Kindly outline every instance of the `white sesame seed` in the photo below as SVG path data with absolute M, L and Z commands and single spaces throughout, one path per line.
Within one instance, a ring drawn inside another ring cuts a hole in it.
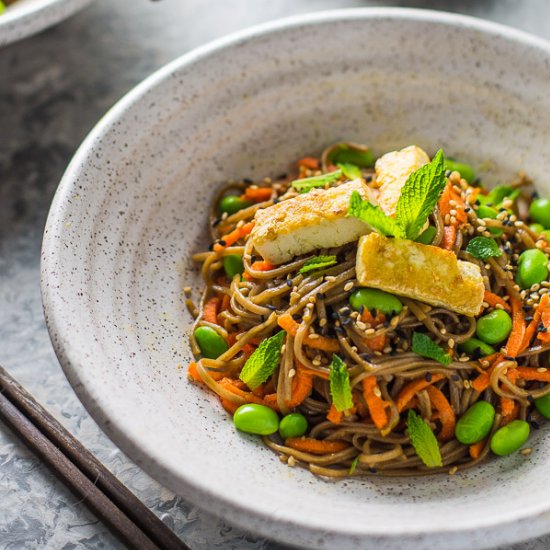
M 287 463 L 289 467 L 295 467 L 297 462 L 295 458 L 293 456 L 289 456 L 288 461 Z
M 463 383 L 463 385 L 465 389 L 469 389 L 471 386 L 470 381 L 468 380 L 464 380 Z
M 348 292 L 349 291 L 353 289 L 354 285 L 354 283 L 352 282 L 348 282 L 344 287 L 344 291 Z
M 381 390 L 377 387 L 376 386 L 373 390 L 374 395 L 378 397 L 378 398 L 382 397 L 382 395 Z
M 326 318 L 321 318 L 319 322 L 320 327 L 322 327 L 326 326 L 328 321 L 327 320 Z
M 367 329 L 367 325 L 363 322 L 361 321 L 357 321 L 356 326 L 361 330 L 365 330 Z
M 441 334 L 445 335 L 447 332 L 448 331 L 444 328 L 441 328 L 440 330 Z
M 308 336 L 309 339 L 318 339 L 319 337 L 319 335 L 315 333 L 310 333 Z
M 290 369 L 288 374 L 289 378 L 293 378 L 296 374 L 296 370 L 293 368 L 291 369 Z
M 312 360 L 312 364 L 315 366 L 320 366 L 321 364 L 321 363 L 320 359 L 316 358 Z
M 330 276 L 325 276 L 325 281 L 329 282 L 333 282 L 337 279 L 335 278 L 337 277 L 333 276 L 328 275 Z
M 479 218 L 477 220 L 478 225 L 485 227 L 486 226 L 486 222 L 483 219 Z
M 459 362 L 468 362 L 470 359 L 470 357 L 468 356 L 463 356 L 458 359 Z
M 539 367 L 541 368 L 537 368 L 537 372 L 538 372 L 542 373 L 547 372 L 548 369 L 543 367 Z
M 525 448 L 520 451 L 520 453 L 525 456 L 526 456 L 532 453 L 533 448 Z
M 448 341 L 448 344 L 451 349 L 453 349 L 455 345 L 455 340 L 452 338 L 451 337 Z
M 458 467 L 456 466 L 454 466 L 449 469 L 449 475 L 453 475 L 457 473 L 458 469 Z
M 365 334 L 370 335 L 374 334 L 375 332 L 376 331 L 372 328 L 370 328 L 365 331 Z

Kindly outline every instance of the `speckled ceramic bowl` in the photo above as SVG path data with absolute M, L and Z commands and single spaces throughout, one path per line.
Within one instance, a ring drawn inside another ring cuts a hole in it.
M 471 161 L 481 174 L 512 174 L 525 168 L 548 192 L 550 159 L 550 45 L 510 29 L 464 17 L 431 12 L 394 9 L 364 9 L 303 16 L 261 26 L 195 50 L 157 72 L 128 95 L 105 116 L 83 144 L 62 180 L 48 219 L 43 248 L 43 297 L 52 341 L 69 380 L 91 414 L 114 441 L 152 476 L 198 505 L 250 530 L 296 545 L 341 549 L 480 548 L 534 536 L 550 529 L 550 432 L 543 428 L 532 436 L 533 453 L 527 458 L 517 454 L 455 476 L 328 482 L 284 465 L 255 438 L 237 433 L 215 398 L 186 380 L 186 366 L 192 357 L 186 340 L 192 322 L 183 305 L 182 287 L 200 284 L 189 257 L 207 243 L 207 206 L 217 185 L 227 179 L 279 174 L 296 158 L 342 138 L 371 144 L 377 153 L 415 143 L 433 152 L 440 145 L 449 153 Z
M 32 35 L 53 25 L 67 18 L 79 10 L 93 0 L 17 0 L 15 3 L 7 7 L 6 11 L 0 15 L 0 46 L 8 44 Z

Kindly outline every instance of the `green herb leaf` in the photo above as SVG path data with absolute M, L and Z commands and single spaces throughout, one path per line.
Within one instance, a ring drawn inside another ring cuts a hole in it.
M 351 164 L 347 163 L 343 163 L 337 165 L 347 179 L 354 180 L 360 178 L 362 178 L 362 174 L 361 170 L 358 166 Z
M 343 174 L 341 170 L 336 170 L 336 171 L 308 178 L 299 179 L 292 182 L 292 187 L 300 193 L 306 193 L 315 188 L 324 188 L 327 184 L 329 185 L 339 180 Z
M 352 462 L 349 469 L 348 473 L 349 475 L 353 475 L 357 467 L 359 459 L 359 456 L 357 456 Z
M 494 206 L 498 206 L 504 199 L 509 198 L 510 200 L 514 200 L 520 195 L 520 190 L 510 186 L 504 185 L 499 185 L 490 190 L 490 191 L 483 201 L 486 203 L 490 203 Z
M 407 421 L 407 426 L 409 438 L 417 454 L 427 467 L 440 467 L 443 465 L 439 447 L 437 440 L 433 432 L 429 426 L 413 409 L 409 409 Z
M 330 374 L 329 378 L 330 384 L 330 391 L 332 398 L 332 402 L 337 411 L 344 411 L 353 407 L 353 401 L 349 375 L 345 362 L 334 353 L 330 367 Z
M 403 229 L 407 238 L 413 240 L 419 235 L 429 216 L 433 211 L 446 184 L 444 152 L 440 149 L 436 154 L 431 162 L 421 167 L 410 175 L 402 189 L 396 208 L 396 218 Z
M 491 257 L 501 257 L 502 252 L 494 239 L 489 238 L 482 236 L 477 236 L 470 240 L 466 248 L 466 252 L 467 252 L 477 259 L 486 260 Z
M 363 168 L 373 167 L 374 163 L 374 156 L 368 147 L 358 146 L 354 144 L 344 143 L 339 143 L 334 146 L 328 157 L 329 162 L 336 165 L 340 163 L 343 164 L 351 164 Z
M 452 360 L 451 356 L 447 353 L 427 335 L 422 333 L 414 332 L 412 342 L 412 351 L 420 356 L 433 359 L 438 362 L 444 365 L 449 365 Z
M 368 201 L 362 200 L 360 194 L 355 190 L 351 196 L 349 209 L 348 210 L 348 215 L 358 218 L 369 225 L 378 232 L 386 236 L 400 237 L 403 238 L 405 237 L 404 231 L 395 219 L 387 216 L 379 207 L 372 204 Z
M 262 341 L 258 347 L 247 360 L 241 372 L 239 377 L 250 389 L 254 390 L 268 379 L 273 373 L 279 364 L 280 360 L 282 346 L 285 335 L 285 331 L 280 331 L 273 336 Z
M 329 267 L 337 264 L 337 257 L 332 255 L 326 256 L 321 255 L 310 259 L 300 268 L 299 273 L 302 274 L 306 273 L 323 268 Z

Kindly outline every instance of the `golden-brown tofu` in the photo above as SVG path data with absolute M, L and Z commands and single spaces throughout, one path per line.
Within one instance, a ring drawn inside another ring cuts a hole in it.
M 316 249 L 336 247 L 359 239 L 359 237 L 369 232 L 368 226 L 358 218 L 346 217 L 352 192 L 357 190 L 364 199 L 368 198 L 369 188 L 359 179 L 326 190 L 322 189 L 314 189 L 307 193 L 257 211 L 255 217 L 255 225 L 251 235 L 255 249 L 268 261 L 274 264 L 279 264 L 289 261 L 295 256 L 305 254 Z
M 430 162 L 428 155 L 419 147 L 412 145 L 399 151 L 395 151 L 385 154 L 377 160 L 375 165 L 376 179 L 376 184 L 379 188 L 378 204 L 387 216 L 394 216 L 396 211 L 396 206 L 401 194 L 401 190 L 411 173 L 417 170 L 424 165 Z
M 360 238 L 356 264 L 357 279 L 360 286 L 376 288 L 438 306 L 469 316 L 476 316 L 481 310 L 485 289 L 479 267 L 471 262 L 457 260 L 454 253 L 437 247 L 399 239 L 389 239 L 377 233 L 371 233 Z

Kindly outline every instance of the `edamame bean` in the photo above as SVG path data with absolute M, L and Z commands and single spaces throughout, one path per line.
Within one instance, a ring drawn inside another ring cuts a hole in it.
M 491 355 L 497 351 L 493 347 L 478 339 L 474 338 L 470 338 L 470 339 L 466 341 L 458 346 L 458 350 L 469 355 L 474 355 L 478 352 L 483 356 Z
M 475 177 L 475 173 L 473 169 L 470 165 L 463 163 L 453 159 L 445 158 L 445 170 L 456 171 L 460 173 L 461 177 L 470 183 L 474 181 Z
M 479 218 L 483 218 L 496 219 L 498 215 L 498 211 L 491 207 L 483 204 L 478 207 L 477 211 L 477 215 Z M 501 229 L 492 227 L 494 228 L 488 228 L 490 233 L 496 236 L 500 236 L 503 232 Z
M 237 212 L 247 207 L 252 205 L 252 203 L 241 198 L 241 197 L 233 195 L 229 195 L 222 198 L 219 204 L 219 208 L 221 213 L 225 212 L 229 215 L 235 214 Z
M 203 356 L 210 359 L 216 359 L 228 349 L 228 345 L 224 338 L 213 329 L 207 326 L 200 326 L 194 330 L 194 336 Z
M 428 245 L 432 243 L 435 236 L 437 232 L 436 228 L 433 226 L 428 226 L 428 228 L 416 238 L 416 242 Z
M 550 419 L 550 394 L 545 395 L 539 398 L 535 399 L 534 403 L 536 408 L 545 419 Z
M 546 240 L 550 242 L 550 230 L 545 230 L 540 233 L 540 236 L 544 237 Z
M 538 234 L 542 233 L 544 231 L 544 227 L 541 224 L 537 223 L 533 223 L 529 225 L 529 227 L 530 229 Z
M 297 413 L 292 413 L 283 417 L 279 426 L 279 432 L 282 439 L 285 440 L 289 438 L 300 437 L 306 433 L 308 426 L 308 422 L 304 415 Z
M 350 295 L 349 302 L 352 308 L 356 310 L 360 310 L 362 306 L 368 310 L 375 309 L 380 312 L 386 314 L 399 313 L 403 308 L 401 301 L 393 295 L 377 289 L 367 288 L 363 288 L 357 290 Z
M 497 309 L 490 313 L 479 318 L 477 322 L 476 333 L 479 339 L 488 344 L 498 344 L 504 341 L 508 336 L 512 328 L 512 321 L 509 315 L 503 310 Z
M 530 288 L 533 284 L 539 283 L 547 279 L 549 274 L 548 265 L 548 258 L 540 249 L 530 249 L 524 251 L 520 256 L 518 262 L 518 268 L 516 276 L 516 281 L 521 288 L 524 289 Z
M 492 437 L 490 445 L 492 452 L 500 456 L 506 456 L 518 450 L 527 440 L 529 436 L 530 430 L 529 424 L 525 421 L 521 420 L 514 420 L 505 426 L 497 430 Z
M 455 430 L 455 435 L 458 441 L 464 444 L 469 445 L 481 441 L 488 435 L 492 428 L 495 416 L 495 410 L 493 406 L 486 401 L 478 401 L 467 410 L 457 422 Z
M 244 268 L 242 256 L 238 255 L 226 255 L 223 259 L 223 266 L 227 275 L 231 280 L 237 274 L 241 274 L 244 272 Z
M 276 432 L 279 427 L 279 419 L 277 413 L 269 407 L 258 404 L 246 404 L 239 407 L 235 412 L 233 416 L 233 421 L 236 428 L 243 432 L 259 435 L 270 435 Z
M 529 208 L 529 214 L 532 221 L 539 223 L 546 228 L 550 228 L 550 200 L 545 198 L 540 198 L 532 201 L 532 202 Z

